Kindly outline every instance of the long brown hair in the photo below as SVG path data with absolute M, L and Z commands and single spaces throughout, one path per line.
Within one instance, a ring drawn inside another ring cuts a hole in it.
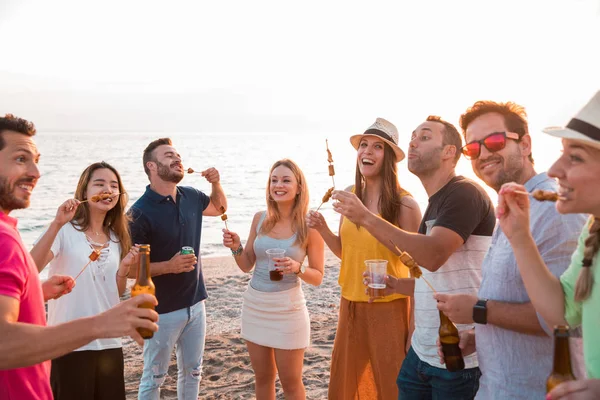
M 292 229 L 296 234 L 296 239 L 295 243 L 304 248 L 307 246 L 308 238 L 308 229 L 305 219 L 309 205 L 309 192 L 305 177 L 302 171 L 296 163 L 289 159 L 283 159 L 274 163 L 270 170 L 266 191 L 267 211 L 265 219 L 260 230 L 260 234 L 266 234 L 271 231 L 277 222 L 281 220 L 281 215 L 276 201 L 272 198 L 270 194 L 271 176 L 274 169 L 280 166 L 284 166 L 291 170 L 297 180 L 298 188 L 298 193 L 295 199 L 292 211 Z
M 132 244 L 129 229 L 129 218 L 125 213 L 125 209 L 128 199 L 128 195 L 120 195 L 116 204 L 106 215 L 103 222 L 103 231 L 110 238 L 110 231 L 113 231 L 121 248 L 121 260 L 125 257 L 129 251 Z M 121 178 L 116 169 L 106 162 L 103 161 L 92 164 L 85 169 L 81 175 L 75 193 L 75 198 L 79 200 L 85 200 L 87 188 L 94 171 L 105 168 L 111 170 L 117 178 L 118 183 L 119 193 L 125 193 Z M 82 232 L 89 228 L 90 224 L 90 213 L 87 201 L 79 206 L 71 222 L 76 229 Z
M 581 269 L 576 283 L 574 299 L 581 302 L 587 299 L 591 293 L 593 285 L 593 275 L 591 270 L 593 266 L 593 260 L 600 248 L 600 218 L 591 218 L 589 226 L 589 235 L 585 242 L 584 255 Z
M 382 179 L 381 191 L 378 205 L 378 209 L 384 219 L 394 225 L 399 226 L 399 221 L 401 201 L 401 196 L 404 191 L 399 184 L 395 154 L 393 150 L 389 145 L 384 143 L 384 153 L 382 169 L 380 174 Z M 364 177 L 360 171 L 359 165 L 357 159 L 355 178 L 355 183 L 354 190 L 357 197 L 364 203 L 363 191 L 365 185 L 365 181 Z

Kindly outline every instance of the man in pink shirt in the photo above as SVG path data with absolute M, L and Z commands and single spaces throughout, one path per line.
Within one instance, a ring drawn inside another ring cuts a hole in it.
M 145 295 L 128 300 L 97 316 L 79 319 L 55 326 L 46 327 L 44 301 L 57 298 L 70 292 L 75 283 L 71 277 L 55 275 L 41 285 L 35 264 L 22 242 L 17 229 L 17 220 L 8 216 L 11 211 L 28 207 L 31 194 L 40 176 L 37 165 L 40 155 L 34 142 L 35 126 L 27 121 L 8 114 L 0 120 L 0 365 L 0 399 L 18 400 L 25 399 L 53 399 L 49 381 L 51 359 L 61 356 L 96 339 L 130 336 L 140 344 L 144 341 L 135 329 L 146 328 L 156 332 L 158 314 L 152 310 L 138 308 L 139 304 L 146 301 L 157 302 L 153 296 Z

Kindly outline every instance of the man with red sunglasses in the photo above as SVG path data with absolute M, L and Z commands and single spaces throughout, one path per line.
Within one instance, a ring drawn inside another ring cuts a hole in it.
M 480 369 L 482 373 L 477 399 L 528 399 L 543 398 L 545 394 L 545 382 L 552 365 L 552 333 L 538 317 L 524 287 L 511 246 L 499 226 L 494 233 L 491 246 L 486 255 L 482 265 L 482 282 L 477 296 L 456 294 L 437 294 L 438 306 L 455 323 L 475 323 L 475 335 L 462 333 L 461 342 L 464 354 L 467 347 L 474 351 L 474 336 Z M 557 184 L 544 173 L 537 174 L 534 168 L 531 143 L 525 111 L 523 107 L 511 102 L 499 103 L 488 101 L 478 101 L 461 116 L 460 123 L 467 144 L 462 147 L 462 153 L 469 159 L 477 176 L 497 192 L 505 182 L 515 182 L 522 184 L 531 192 L 536 189 L 557 191 Z M 551 202 L 535 202 L 531 204 L 531 229 L 538 248 L 550 270 L 558 277 L 568 267 L 571 254 L 575 249 L 578 237 L 586 218 L 582 215 L 571 214 L 560 216 Z M 576 352 L 581 360 L 581 347 Z

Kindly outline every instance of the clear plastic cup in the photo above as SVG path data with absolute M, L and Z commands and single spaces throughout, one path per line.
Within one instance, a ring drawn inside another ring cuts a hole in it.
M 279 268 L 275 266 L 276 261 L 275 263 L 274 259 L 284 258 L 285 254 L 285 249 L 273 248 L 275 249 L 269 249 L 265 251 L 269 259 L 268 267 L 270 280 L 273 281 L 279 281 L 283 279 L 283 273 L 277 269 Z
M 388 261 L 380 259 L 375 259 L 371 260 L 366 260 L 365 263 L 370 279 L 368 287 L 369 296 L 373 298 L 383 298 L 386 285 L 385 279 L 387 272 L 387 267 Z

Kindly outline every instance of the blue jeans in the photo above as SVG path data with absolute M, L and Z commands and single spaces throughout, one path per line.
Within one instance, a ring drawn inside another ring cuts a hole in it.
M 144 363 L 143 372 L 140 384 L 138 399 L 143 400 L 159 400 L 160 394 L 160 388 L 166 377 L 170 359 L 173 349 L 176 345 L 178 373 L 177 390 L 179 400 L 197 399 L 198 395 L 206 331 L 206 321 L 205 304 L 203 300 L 193 306 L 168 313 L 160 314 L 158 323 L 159 329 L 151 339 L 145 340 L 143 352 Z
M 463 370 L 455 372 L 450 372 L 445 369 L 434 367 L 420 360 L 417 355 L 411 347 L 402 365 L 396 382 L 399 389 L 398 400 L 462 400 L 473 399 L 479 387 L 479 380 L 481 373 L 478 367 Z

